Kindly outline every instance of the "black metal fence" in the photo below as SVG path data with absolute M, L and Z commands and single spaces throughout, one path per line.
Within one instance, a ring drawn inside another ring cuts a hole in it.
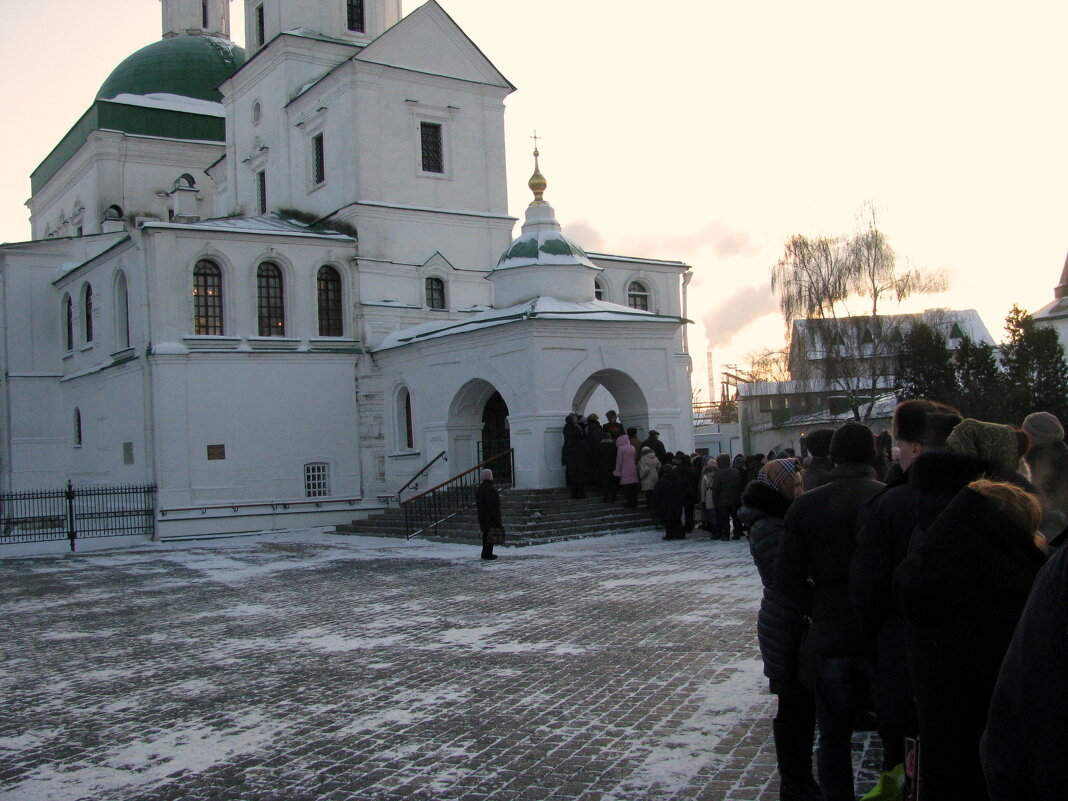
M 69 481 L 65 489 L 0 493 L 0 544 L 69 540 L 73 552 L 77 538 L 88 538 L 138 535 L 151 536 L 154 531 L 155 485 L 107 486 L 74 487 Z
M 405 515 L 406 539 L 429 529 L 435 529 L 438 524 L 475 505 L 475 492 L 479 484 L 479 473 L 485 467 L 494 471 L 496 484 L 500 489 L 511 486 L 514 473 L 514 449 L 510 449 L 497 454 L 435 487 L 400 503 Z M 497 480 L 499 476 L 507 476 L 507 481 Z

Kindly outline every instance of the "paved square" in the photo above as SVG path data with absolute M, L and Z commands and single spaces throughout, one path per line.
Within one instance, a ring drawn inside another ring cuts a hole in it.
M 641 799 L 776 799 L 776 783 L 769 721 L 775 698 L 767 694 L 754 634 L 761 587 L 745 542 L 665 541 L 650 530 L 545 546 L 499 550 L 499 561 L 481 562 L 474 547 L 297 532 L 74 556 L 0 560 L 0 637 L 4 667 L 0 680 L 0 798 L 4 801 L 177 801 L 181 800 L 304 801 L 451 799 L 626 801 Z M 865 737 L 856 738 L 857 758 L 869 767 L 878 755 Z

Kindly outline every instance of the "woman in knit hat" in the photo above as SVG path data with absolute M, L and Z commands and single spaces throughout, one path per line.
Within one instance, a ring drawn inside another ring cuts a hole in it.
M 811 771 L 815 723 L 815 702 L 813 692 L 800 681 L 800 648 L 806 625 L 799 610 L 774 588 L 775 565 L 786 512 L 801 489 L 801 479 L 796 460 L 782 459 L 768 462 L 744 491 L 739 516 L 749 529 L 749 547 L 764 587 L 757 625 L 758 640 L 771 691 L 778 696 L 778 710 L 772 724 L 781 783 L 780 798 L 790 800 L 817 801 L 821 796 Z

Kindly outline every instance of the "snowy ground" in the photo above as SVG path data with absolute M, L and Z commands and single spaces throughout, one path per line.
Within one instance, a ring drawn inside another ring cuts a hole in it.
M 157 801 L 201 799 L 315 801 L 390 799 L 600 799 L 777 799 L 766 690 L 754 637 L 760 586 L 745 542 L 663 542 L 655 530 L 519 549 L 499 548 L 500 560 L 483 563 L 472 546 L 341 536 L 310 530 L 194 543 L 152 544 L 72 555 L 38 555 L 0 560 L 0 636 L 4 666 L 0 679 L 0 801 Z M 858 736 L 857 759 L 870 766 L 876 753 Z

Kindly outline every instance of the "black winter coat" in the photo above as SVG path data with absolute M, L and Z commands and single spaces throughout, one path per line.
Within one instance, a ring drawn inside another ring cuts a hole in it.
M 987 795 L 979 759 L 979 744 L 999 669 L 1036 576 L 1046 557 L 1032 542 L 1032 533 L 1019 527 L 979 493 L 967 488 L 961 490 L 926 531 L 916 531 L 909 556 L 894 573 L 894 595 L 906 618 L 906 648 L 918 714 L 921 745 L 921 780 L 929 798 L 986 799 Z
M 732 467 L 725 467 L 717 470 L 712 482 L 712 492 L 716 508 L 731 507 L 736 507 L 740 505 L 745 482 L 743 475 L 740 471 Z
M 685 500 L 685 493 L 678 475 L 671 471 L 662 473 L 653 490 L 653 508 L 656 518 L 665 523 L 677 523 L 681 521 L 682 511 Z
M 482 481 L 475 492 L 476 507 L 480 529 L 484 534 L 491 529 L 503 527 L 502 521 L 500 497 L 498 491 L 492 481 Z
M 783 526 L 783 519 L 792 502 L 768 485 L 751 482 L 743 494 L 739 516 L 749 531 L 749 547 L 763 584 L 763 595 L 758 616 L 757 628 L 758 640 L 764 666 L 764 675 L 768 677 L 771 691 L 777 694 L 785 694 L 800 691 L 800 649 L 807 625 L 800 612 L 774 585 L 775 568 Z
M 687 460 L 675 468 L 682 487 L 684 504 L 696 504 L 699 499 L 699 491 L 698 487 L 700 476 L 692 467 L 691 463 Z
M 583 431 L 576 423 L 567 423 L 563 429 L 564 441 L 562 451 L 562 462 L 565 467 L 565 480 L 567 486 L 583 485 L 588 482 L 590 477 L 589 462 L 589 452 Z
M 774 583 L 795 606 L 810 615 L 811 621 L 811 644 L 815 653 L 836 656 L 858 654 L 864 650 L 859 628 L 849 599 L 849 575 L 858 515 L 865 502 L 884 486 L 874 478 L 874 468 L 865 464 L 845 463 L 834 467 L 828 483 L 798 497 L 787 512 Z
M 991 702 L 986 730 L 981 743 L 980 753 L 990 798 L 994 801 L 1062 801 L 1068 794 L 1068 727 L 1068 615 L 1068 549 L 1061 548 L 1049 560 L 1037 577 L 1004 659 Z

